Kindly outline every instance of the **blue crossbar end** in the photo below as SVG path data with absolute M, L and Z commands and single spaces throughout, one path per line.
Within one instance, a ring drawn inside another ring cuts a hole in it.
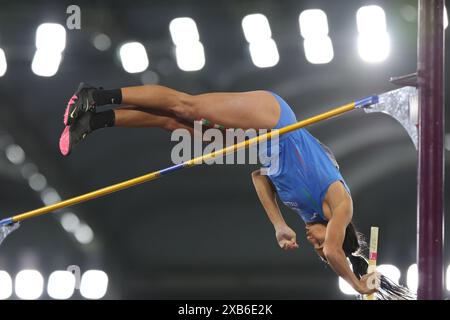
M 376 95 L 372 96 L 370 96 L 360 100 L 356 101 L 355 102 L 355 108 L 362 108 L 379 103 L 379 97 Z

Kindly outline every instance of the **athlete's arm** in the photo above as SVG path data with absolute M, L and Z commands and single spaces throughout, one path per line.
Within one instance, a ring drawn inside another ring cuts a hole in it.
M 296 240 L 296 234 L 286 223 L 281 213 L 276 200 L 276 193 L 274 188 L 266 176 L 260 174 L 260 170 L 252 172 L 252 179 L 259 199 L 275 229 L 278 243 L 281 248 L 286 250 L 299 248 Z
M 347 225 L 350 223 L 352 216 L 351 202 L 342 202 L 332 210 L 332 216 L 328 223 L 326 232 L 325 241 L 323 245 L 323 252 L 329 264 L 339 277 L 340 276 L 345 280 L 357 291 L 362 294 L 367 294 L 376 292 L 376 289 L 369 289 L 367 286 L 367 277 L 362 278 L 359 280 L 351 270 L 343 249 L 343 244 Z

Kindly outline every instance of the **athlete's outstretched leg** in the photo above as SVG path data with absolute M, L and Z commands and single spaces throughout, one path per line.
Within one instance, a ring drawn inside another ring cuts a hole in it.
M 131 87 L 121 88 L 121 94 L 122 102 L 139 106 L 145 108 L 160 110 L 170 112 L 184 119 L 195 120 L 206 119 L 216 124 L 231 128 L 253 129 L 271 129 L 277 124 L 280 114 L 280 109 L 277 100 L 270 92 L 264 91 L 256 91 L 237 93 L 211 93 L 196 95 L 190 95 L 163 86 L 147 85 L 145 86 Z
M 204 119 L 216 124 L 229 128 L 256 129 L 271 129 L 277 124 L 280 114 L 280 110 L 277 100 L 269 91 L 256 91 L 237 93 L 209 93 L 197 95 L 192 95 L 159 85 L 149 85 L 109 90 L 102 90 L 82 83 L 70 101 L 66 110 L 64 119 L 66 125 L 73 125 L 85 113 L 93 110 L 98 106 L 109 104 L 128 104 L 152 110 L 157 110 L 170 113 L 189 121 Z
M 280 109 L 277 99 L 269 91 L 256 91 L 237 93 L 209 93 L 197 95 L 186 94 L 164 86 L 150 85 L 109 90 L 100 89 L 81 83 L 77 91 L 70 100 L 64 115 L 64 122 L 66 126 L 60 140 L 60 148 L 63 155 L 68 155 L 72 147 L 94 130 L 116 124 L 116 113 L 111 111 L 96 113 L 95 109 L 99 106 L 113 104 L 119 105 L 124 104 L 133 105 L 139 107 L 132 110 L 124 111 L 116 111 L 120 118 L 118 122 L 127 127 L 146 127 L 150 126 L 165 127 L 160 122 L 164 120 L 156 117 L 176 118 L 176 121 L 170 120 L 171 124 L 177 126 L 183 123 L 179 119 L 189 121 L 205 119 L 213 123 L 227 128 L 256 129 L 270 129 L 275 127 L 280 117 Z
M 146 109 L 141 107 L 123 107 L 114 110 L 115 116 L 115 127 L 134 128 L 148 128 L 152 127 L 156 128 L 160 128 L 171 132 L 177 129 L 185 129 L 192 133 L 193 133 L 193 123 L 175 117 L 174 115 L 167 112 Z
M 96 130 L 113 126 L 130 128 L 151 127 L 160 128 L 169 131 L 173 131 L 177 129 L 185 129 L 193 134 L 193 126 L 189 123 L 181 119 L 176 118 L 169 113 L 130 106 L 121 108 L 114 110 L 110 110 L 96 113 L 92 111 L 88 111 L 81 115 L 79 119 L 70 126 L 66 127 L 60 139 L 60 151 L 65 156 L 69 155 L 74 146 L 86 138 L 86 136 Z

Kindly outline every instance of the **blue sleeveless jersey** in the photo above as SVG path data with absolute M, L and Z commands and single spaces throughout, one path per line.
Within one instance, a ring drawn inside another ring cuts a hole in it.
M 279 155 L 277 159 L 266 163 L 262 162 L 262 166 L 268 169 L 267 174 L 275 187 L 278 194 L 283 203 L 299 214 L 305 223 L 320 222 L 328 221 L 323 212 L 322 204 L 329 186 L 334 182 L 341 181 L 350 194 L 350 191 L 339 171 L 338 165 L 331 151 L 305 129 L 299 129 L 279 137 Z M 289 105 L 280 97 L 276 94 L 272 93 L 278 101 L 281 109 L 280 119 L 275 129 L 279 129 L 286 126 L 297 122 L 295 115 Z M 268 155 L 273 147 L 267 146 Z

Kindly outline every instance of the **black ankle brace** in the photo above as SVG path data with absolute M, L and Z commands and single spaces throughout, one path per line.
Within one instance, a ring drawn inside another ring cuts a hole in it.
M 112 127 L 115 125 L 115 114 L 113 110 L 108 110 L 106 111 L 97 113 L 91 118 L 90 125 L 92 130 L 96 130 L 101 128 Z
M 117 105 L 122 103 L 122 96 L 121 89 L 115 89 L 111 90 L 97 90 L 93 91 L 92 96 L 97 106 L 107 105 L 112 104 L 117 104 Z

